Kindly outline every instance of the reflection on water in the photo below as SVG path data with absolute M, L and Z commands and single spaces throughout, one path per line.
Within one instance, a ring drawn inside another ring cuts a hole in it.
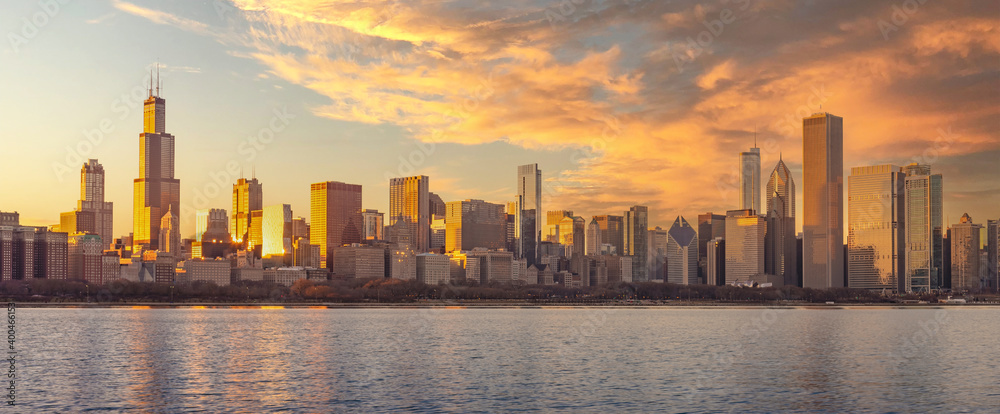
M 149 412 L 380 411 L 490 412 L 515 410 L 593 412 L 654 411 L 672 412 L 869 411 L 993 411 L 1000 403 L 1000 364 L 995 357 L 1000 308 L 900 309 L 646 309 L 534 309 L 19 309 L 20 377 L 18 401 L 27 412 L 63 412 L 90 409 Z

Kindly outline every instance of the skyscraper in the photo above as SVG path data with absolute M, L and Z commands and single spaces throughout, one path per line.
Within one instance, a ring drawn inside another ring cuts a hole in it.
M 779 157 L 779 161 L 770 175 L 767 185 L 767 223 L 765 269 L 765 273 L 782 277 L 784 285 L 797 285 L 797 261 L 795 231 L 795 186 L 790 171 Z
M 904 247 L 904 217 L 905 175 L 896 165 L 879 165 L 852 168 L 848 181 L 848 287 L 877 290 L 904 291 L 905 252 Z
M 952 225 L 949 240 L 951 244 L 951 287 L 953 291 L 966 291 L 979 289 L 981 284 L 980 277 L 980 255 L 981 233 L 983 228 L 982 224 L 974 224 L 971 217 L 966 213 L 960 218 L 960 223 Z
M 516 235 L 518 242 L 517 257 L 526 259 L 528 266 L 538 263 L 538 247 L 541 236 L 541 226 L 539 220 L 542 212 L 541 205 L 542 192 L 541 191 L 542 181 L 541 177 L 542 172 L 536 163 L 518 166 L 517 189 L 517 204 Z
M 715 237 L 706 245 L 707 253 L 705 284 L 714 285 L 724 285 L 726 281 L 725 270 L 726 259 L 725 254 L 725 241 L 723 237 Z
M 648 228 L 648 208 L 645 206 L 637 206 L 630 207 L 629 211 L 624 212 L 624 255 L 633 257 L 633 281 L 638 282 L 645 282 L 649 281 L 648 274 L 648 238 L 647 234 Z
M 843 119 L 828 113 L 817 113 L 803 119 L 803 190 L 804 195 L 803 240 L 803 287 L 816 288 L 843 287 L 845 283 L 843 238 L 844 234 L 843 211 Z M 735 244 L 727 236 L 727 255 L 735 248 Z M 731 270 L 727 264 L 727 274 Z
M 761 166 L 760 149 L 756 147 L 756 142 L 755 147 L 746 152 L 740 152 L 740 209 L 752 209 L 756 212 L 760 213 L 761 199 Z
M 596 217 L 594 217 L 588 225 L 586 232 L 586 254 L 595 256 L 601 254 L 601 246 L 603 243 L 601 237 L 601 229 Z
M 987 240 L 986 245 L 987 249 L 988 271 L 988 278 L 991 282 L 993 289 L 996 291 L 1000 290 L 1000 274 L 998 260 L 1000 257 L 1000 232 L 1000 220 L 987 220 Z
M 384 220 L 384 213 L 378 211 L 373 209 L 365 209 L 362 214 L 364 225 L 363 238 L 366 240 L 384 240 L 383 234 Z
M 180 212 L 180 181 L 174 177 L 174 162 L 175 140 L 174 136 L 165 132 L 165 100 L 159 97 L 158 79 L 155 93 L 151 83 L 148 97 L 144 102 L 144 128 L 140 136 L 139 160 L 140 164 L 140 177 L 134 180 L 133 187 L 134 192 L 133 229 L 133 254 L 137 254 L 141 251 L 159 249 L 160 225 L 167 211 Z
M 573 211 L 567 210 L 560 210 L 556 211 L 550 211 L 546 212 L 546 219 L 541 240 L 555 243 L 558 243 L 560 239 L 559 228 L 561 220 L 566 217 L 573 217 Z
M 410 233 L 411 247 L 419 253 L 428 252 L 430 243 L 430 219 L 431 221 L 429 198 L 429 176 L 414 176 L 410 177 L 394 178 L 390 179 L 389 197 L 390 201 L 390 223 L 394 224 L 401 221 L 408 225 Z
M 932 174 L 930 165 L 911 164 L 903 168 L 905 175 L 905 247 L 906 275 L 903 288 L 907 292 L 928 292 L 943 287 L 944 260 L 943 199 L 943 179 L 941 174 Z
M 282 256 L 288 264 L 292 263 L 293 246 L 292 229 L 292 212 L 290 204 L 280 204 L 263 208 L 263 217 L 262 228 L 263 238 L 262 257 L 275 256 Z
M 361 242 L 363 220 L 361 214 L 362 186 L 331 181 L 311 184 L 310 201 L 310 243 L 319 246 L 320 267 L 333 269 L 332 249 L 343 246 Z
M 225 209 L 212 209 L 204 209 L 196 211 L 196 241 L 203 241 L 206 233 L 212 234 L 216 240 L 223 240 L 230 230 L 228 224 L 229 220 Z
M 667 276 L 668 248 L 668 230 L 663 229 L 659 226 L 648 229 L 647 234 L 647 274 L 650 281 L 661 281 L 665 280 Z
M 490 203 L 481 200 L 466 200 L 446 203 L 446 218 L 445 251 L 449 252 L 485 248 L 493 250 L 499 250 L 506 248 L 506 220 L 505 205 Z
M 697 232 L 682 216 L 678 216 L 667 233 L 668 238 L 667 245 L 667 282 L 677 284 L 690 285 L 698 283 L 698 250 L 699 242 Z
M 699 258 L 699 276 L 708 284 L 708 254 L 707 245 L 710 240 L 717 238 L 725 238 L 725 225 L 726 215 L 719 215 L 710 212 L 698 215 Z
M 71 233 L 88 232 L 99 235 L 105 248 L 109 246 L 114 237 L 113 230 L 113 202 L 105 202 L 105 172 L 103 166 L 95 159 L 91 159 L 81 167 L 81 196 L 77 206 L 76 212 L 83 213 L 93 218 L 92 230 L 86 231 L 80 228 L 72 229 L 61 228 L 62 231 Z
M 624 255 L 624 221 L 623 216 L 607 215 L 600 215 L 595 217 L 601 229 L 601 237 L 602 243 L 613 245 L 615 255 Z
M 727 211 L 725 246 L 725 272 L 726 284 L 731 284 L 735 282 L 744 282 L 752 279 L 760 282 L 765 274 L 765 237 L 767 230 L 767 223 L 765 218 L 751 209 Z
M 173 213 L 172 208 L 168 206 L 167 212 L 163 215 L 159 228 L 160 232 L 159 238 L 160 246 L 158 250 L 162 252 L 171 254 L 176 258 L 180 258 L 181 251 L 180 248 L 181 244 L 180 237 L 179 220 L 177 215 Z
M 230 233 L 234 242 L 239 243 L 244 243 L 251 232 L 252 211 L 263 209 L 262 184 L 255 178 L 248 180 L 243 178 L 239 178 L 233 188 L 233 200 L 232 219 L 230 222 Z

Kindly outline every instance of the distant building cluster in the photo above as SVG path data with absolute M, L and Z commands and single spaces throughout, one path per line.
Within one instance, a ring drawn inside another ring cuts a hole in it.
M 133 229 L 126 237 L 113 237 L 113 204 L 104 200 L 105 169 L 95 158 L 81 167 L 81 198 L 73 211 L 60 214 L 59 224 L 48 227 L 21 226 L 18 213 L 0 213 L 0 279 L 9 281 L 35 278 L 76 279 L 99 285 L 118 279 L 165 284 L 207 282 L 222 286 L 245 280 L 290 285 L 297 280 L 393 278 L 435 284 L 460 282 L 486 284 L 593 286 L 618 282 L 774 286 L 791 285 L 814 288 L 851 287 L 894 293 L 994 289 L 998 286 L 998 219 L 977 225 L 967 214 L 949 228 L 943 221 L 943 179 L 926 164 L 854 166 L 843 185 L 843 119 L 825 112 L 803 118 L 803 212 L 801 233 L 796 234 L 796 184 L 781 157 L 763 185 L 760 148 L 739 153 L 739 204 L 722 214 L 701 213 L 695 222 L 678 215 L 668 229 L 650 226 L 648 206 L 627 206 L 619 213 L 582 217 L 569 210 L 543 210 L 542 171 L 536 163 L 517 166 L 514 199 L 495 203 L 476 199 L 447 201 L 431 191 L 430 176 L 389 178 L 389 212 L 363 208 L 362 186 L 333 180 L 310 184 L 309 218 L 295 216 L 290 204 L 263 205 L 263 184 L 255 177 L 238 179 L 233 185 L 231 210 L 214 208 L 196 211 L 194 239 L 180 239 L 180 182 L 174 176 L 174 136 L 166 132 L 165 101 L 150 84 L 140 142 L 140 177 L 134 180 Z M 847 219 L 844 224 L 845 190 Z

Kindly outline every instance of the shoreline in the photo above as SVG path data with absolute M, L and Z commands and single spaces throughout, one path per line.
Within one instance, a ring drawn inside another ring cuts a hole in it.
M 1000 307 L 1000 302 L 974 302 L 963 304 L 933 303 L 813 303 L 802 302 L 782 303 L 724 303 L 702 302 L 642 302 L 624 303 L 620 302 L 592 303 L 553 303 L 464 301 L 442 302 L 420 303 L 337 303 L 277 302 L 239 303 L 205 302 L 166 303 L 162 302 L 106 303 L 68 302 L 13 302 L 17 308 L 115 309 L 309 309 L 386 309 L 401 308 L 424 309 L 436 308 L 447 309 L 530 309 L 553 308 L 631 308 L 635 309 L 664 308 L 710 309 L 715 308 L 748 309 L 764 308 L 779 309 L 849 309 L 853 308 L 928 309 L 966 307 Z

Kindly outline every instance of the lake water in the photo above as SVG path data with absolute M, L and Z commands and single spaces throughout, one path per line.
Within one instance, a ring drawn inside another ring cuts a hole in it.
M 17 309 L 17 412 L 77 412 L 85 410 L 156 412 L 505 412 L 509 411 L 566 412 L 1000 412 L 1000 308 L 891 309 L 887 308 L 845 309 L 673 308 L 635 309 L 611 308 L 475 309 Z

